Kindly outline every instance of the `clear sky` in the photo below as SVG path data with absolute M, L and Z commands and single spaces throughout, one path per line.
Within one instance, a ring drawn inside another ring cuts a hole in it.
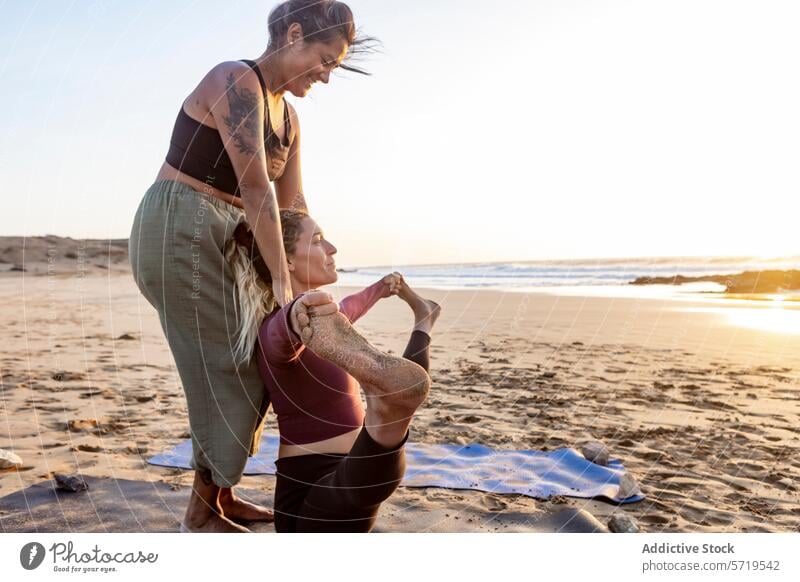
M 794 1 L 680 0 L 500 0 L 495 2 L 466 0 L 349 1 L 361 29 L 383 40 L 383 51 L 365 63 L 373 77 L 339 73 L 304 99 L 293 98 L 303 129 L 303 180 L 310 209 L 339 249 L 339 266 L 566 258 L 686 255 L 783 255 L 800 253 L 800 34 L 800 3 Z M 127 238 L 135 209 L 164 159 L 174 120 L 183 99 L 216 62 L 256 57 L 265 49 L 267 14 L 276 2 L 247 0 L 213 1 L 12 0 L 0 3 L 0 109 L 0 168 L 5 212 L 0 213 L 0 235 L 52 235 Z

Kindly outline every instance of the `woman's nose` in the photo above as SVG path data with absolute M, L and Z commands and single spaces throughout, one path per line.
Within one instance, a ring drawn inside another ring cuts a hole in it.
M 331 255 L 335 254 L 337 253 L 337 249 L 333 244 L 328 242 L 327 244 L 329 245 L 328 254 Z

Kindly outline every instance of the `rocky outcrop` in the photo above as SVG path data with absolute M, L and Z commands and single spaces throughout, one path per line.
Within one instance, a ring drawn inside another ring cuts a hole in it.
M 763 271 L 746 271 L 738 274 L 718 275 L 709 275 L 690 277 L 679 275 L 667 277 L 640 277 L 629 283 L 635 285 L 665 284 L 676 285 L 694 282 L 713 282 L 726 286 L 726 293 L 775 293 L 783 291 L 800 289 L 800 270 L 765 270 Z

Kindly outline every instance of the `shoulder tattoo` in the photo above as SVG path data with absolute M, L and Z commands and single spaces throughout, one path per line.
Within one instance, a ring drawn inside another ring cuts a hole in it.
M 234 76 L 231 72 L 227 78 L 227 89 L 226 93 L 229 105 L 230 115 L 222 117 L 232 137 L 235 145 L 240 154 L 253 155 L 258 151 L 257 133 L 258 128 L 256 123 L 258 102 L 256 94 L 248 88 L 236 88 Z

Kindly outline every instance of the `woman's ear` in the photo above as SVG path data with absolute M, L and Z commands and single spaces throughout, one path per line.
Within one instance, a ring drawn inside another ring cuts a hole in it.
M 287 31 L 287 41 L 291 47 L 295 43 L 303 40 L 303 35 L 302 28 L 300 24 L 294 21 L 289 27 Z
M 296 269 L 295 268 L 291 260 L 287 256 L 287 263 L 288 271 L 292 272 Z

